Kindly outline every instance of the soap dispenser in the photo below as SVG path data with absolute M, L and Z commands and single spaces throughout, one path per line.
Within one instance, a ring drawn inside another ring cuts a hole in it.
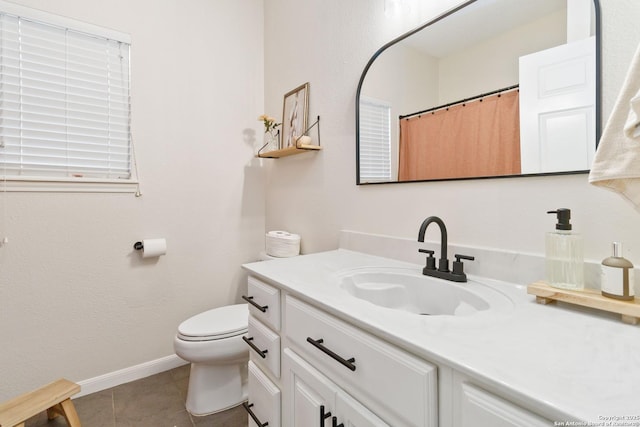
M 582 238 L 579 234 L 572 231 L 572 226 L 570 222 L 571 214 L 570 209 L 562 208 L 553 211 L 548 211 L 547 214 L 556 214 L 557 220 L 555 230 L 547 233 L 546 238 L 546 280 L 550 286 L 558 288 L 573 290 L 583 290 L 584 286 L 583 245 Z
M 622 242 L 613 242 L 612 248 L 613 250 L 612 256 L 607 258 L 602 261 L 601 280 L 601 291 L 603 296 L 616 299 L 629 301 L 634 299 L 634 267 L 632 263 L 623 257 L 622 252 Z

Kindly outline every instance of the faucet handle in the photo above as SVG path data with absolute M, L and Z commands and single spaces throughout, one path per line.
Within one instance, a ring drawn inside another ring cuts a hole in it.
M 475 260 L 475 257 L 471 256 L 463 255 L 459 254 L 455 254 L 454 257 L 455 257 L 455 261 L 453 263 L 453 269 L 452 273 L 457 275 L 461 275 L 466 276 L 464 272 L 464 265 L 462 261 L 461 262 L 462 259 L 471 261 Z
M 431 270 L 435 270 L 435 260 L 434 256 L 433 256 L 435 252 L 433 250 L 423 249 L 419 249 L 418 252 L 428 254 L 428 256 L 426 259 L 426 267 L 424 268 Z

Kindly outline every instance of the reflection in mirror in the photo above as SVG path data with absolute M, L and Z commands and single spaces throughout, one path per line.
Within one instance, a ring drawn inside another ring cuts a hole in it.
M 586 172 L 590 168 L 599 135 L 598 0 L 474 0 L 466 3 L 382 47 L 367 64 L 358 86 L 356 112 L 357 138 L 357 184 Z

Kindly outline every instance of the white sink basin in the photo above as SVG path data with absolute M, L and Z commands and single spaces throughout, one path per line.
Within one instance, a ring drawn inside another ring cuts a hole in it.
M 340 287 L 353 297 L 367 301 L 378 306 L 423 315 L 437 315 L 466 316 L 492 309 L 500 309 L 513 306 L 513 302 L 505 295 L 493 288 L 471 279 L 465 283 L 457 283 L 427 276 L 409 269 L 381 268 L 368 268 L 352 270 L 341 273 L 339 277 Z

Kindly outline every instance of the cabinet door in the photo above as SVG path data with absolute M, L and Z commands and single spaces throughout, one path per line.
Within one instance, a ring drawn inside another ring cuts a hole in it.
M 287 347 L 283 352 L 282 363 L 283 361 L 284 399 L 283 405 L 284 413 L 284 427 L 331 427 L 331 418 L 334 414 L 336 386 L 325 378 Z
M 458 410 L 454 412 L 455 426 L 460 427 L 547 427 L 554 423 L 522 408 L 495 395 L 466 382 L 461 382 L 458 397 Z
M 342 423 L 344 427 L 388 427 L 390 426 L 346 393 L 339 391 L 336 397 L 336 404 L 337 424 L 340 425 Z
M 284 386 L 285 426 L 296 427 L 327 427 L 331 426 L 352 427 L 389 427 L 388 425 L 348 394 L 314 368 L 291 350 L 286 348 L 283 353 Z

